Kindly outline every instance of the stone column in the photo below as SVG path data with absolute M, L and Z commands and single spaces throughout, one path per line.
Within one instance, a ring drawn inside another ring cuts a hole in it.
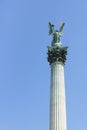
M 65 93 L 65 89 L 64 74 L 64 66 L 66 59 L 67 51 L 67 47 L 51 46 L 49 47 L 48 48 L 48 62 L 50 63 L 51 71 L 51 78 L 50 93 L 50 130 L 66 130 L 66 106 Z

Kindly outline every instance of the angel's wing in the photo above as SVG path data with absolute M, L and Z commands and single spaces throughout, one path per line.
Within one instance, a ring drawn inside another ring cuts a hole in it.
M 49 35 L 53 33 L 53 31 L 54 25 L 49 22 Z
M 60 22 L 60 27 L 59 32 L 62 32 L 65 24 L 64 22 Z

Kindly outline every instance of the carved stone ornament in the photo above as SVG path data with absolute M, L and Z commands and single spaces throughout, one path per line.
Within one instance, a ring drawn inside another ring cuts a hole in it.
M 50 47 L 52 46 L 48 47 L 48 51 L 47 55 L 48 53 L 48 58 L 47 58 L 50 65 L 55 62 L 62 62 L 64 64 L 66 60 L 67 50 L 68 47 L 61 47 L 55 46 L 57 47 Z

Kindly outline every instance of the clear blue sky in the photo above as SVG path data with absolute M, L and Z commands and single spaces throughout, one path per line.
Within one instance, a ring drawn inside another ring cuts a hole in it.
M 46 59 L 47 55 L 46 56 L 47 50 L 47 45 L 50 45 L 51 41 L 51 37 L 48 36 L 48 22 L 50 21 L 55 24 L 56 28 L 59 28 L 58 22 L 63 21 L 66 23 L 64 30 L 64 35 L 62 38 L 62 42 L 64 46 L 69 45 L 67 60 L 65 67 L 66 90 L 67 112 L 67 126 L 68 130 L 82 130 L 87 129 L 87 0 L 26 0 L 0 0 L 0 130 L 49 130 L 49 101 L 50 79 L 50 67 Z

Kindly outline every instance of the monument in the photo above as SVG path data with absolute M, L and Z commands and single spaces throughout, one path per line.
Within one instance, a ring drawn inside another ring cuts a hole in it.
M 65 23 L 61 22 L 60 25 L 60 26 L 59 30 L 55 30 L 53 24 L 49 23 L 49 35 L 52 35 L 52 41 L 51 46 L 48 46 L 48 61 L 50 65 L 51 69 L 51 73 L 50 88 L 50 130 L 67 130 L 66 125 L 66 104 L 65 93 L 65 89 L 64 72 L 64 67 L 66 59 L 67 52 L 67 48 L 69 47 L 63 47 L 60 39 L 62 35 L 63 30 Z

